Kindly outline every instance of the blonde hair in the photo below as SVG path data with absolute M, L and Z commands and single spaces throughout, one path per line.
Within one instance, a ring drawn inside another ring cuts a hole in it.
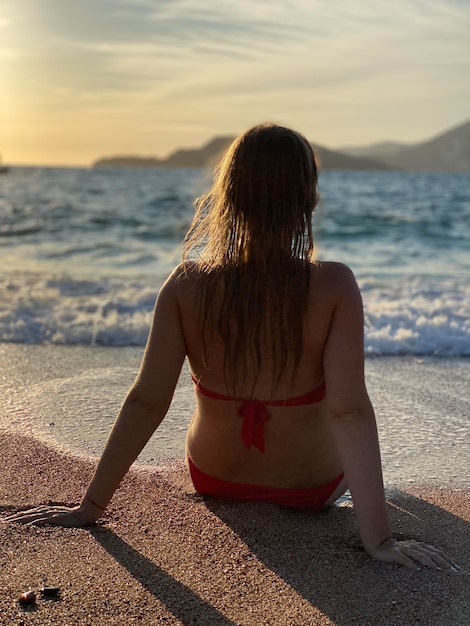
M 307 303 L 311 260 L 313 256 L 312 213 L 318 201 L 317 188 L 317 170 L 312 148 L 300 133 L 272 124 L 263 124 L 250 129 L 233 142 L 215 170 L 214 182 L 210 191 L 195 202 L 196 211 L 194 219 L 186 237 L 183 262 L 186 268 L 191 254 L 197 253 L 196 265 L 200 273 L 199 308 L 199 322 L 206 352 L 217 331 L 225 345 L 225 370 L 227 385 L 235 393 L 239 383 L 245 383 L 249 364 L 255 373 L 253 387 L 262 367 L 272 366 L 274 390 L 288 364 L 292 364 L 295 372 L 302 350 L 303 319 Z M 222 289 L 222 298 L 215 298 L 218 289 Z

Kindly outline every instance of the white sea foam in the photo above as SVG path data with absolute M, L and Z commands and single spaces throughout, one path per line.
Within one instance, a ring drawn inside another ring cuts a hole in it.
M 470 286 L 461 281 L 436 281 L 420 279 L 407 280 L 390 280 L 385 285 L 373 280 L 360 281 L 365 307 L 365 349 L 367 355 L 396 355 L 401 354 L 455 356 L 470 356 Z
M 0 282 L 0 342 L 11 342 L 31 344 L 70 344 L 117 346 L 142 346 L 146 342 L 158 286 L 149 286 L 148 282 L 124 279 L 75 280 L 70 278 L 49 276 L 42 279 L 30 274 L 12 276 Z M 462 281 L 437 281 L 422 279 L 389 279 L 385 282 L 374 279 L 359 280 L 364 299 L 365 313 L 365 347 L 367 355 L 399 355 L 403 354 L 451 356 L 470 356 L 470 288 Z
M 51 278 L 42 279 L 29 275 L 7 279 L 0 287 L 3 297 L 0 303 L 0 342 L 102 345 L 115 346 L 144 345 L 148 334 L 156 294 L 156 290 L 135 282 L 115 280 L 81 281 Z

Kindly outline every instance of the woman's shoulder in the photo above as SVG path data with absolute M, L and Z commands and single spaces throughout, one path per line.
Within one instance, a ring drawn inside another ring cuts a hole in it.
M 166 280 L 164 285 L 178 285 L 178 284 L 193 280 L 197 276 L 195 275 L 200 275 L 196 262 L 188 262 L 184 263 L 181 263 L 175 267 Z
M 355 277 L 352 270 L 345 263 L 330 261 L 322 261 L 318 260 L 311 264 L 311 283 L 315 291 L 317 288 L 325 292 L 339 293 L 343 291 L 357 290 L 358 289 Z M 166 281 L 162 288 L 166 290 L 181 294 L 200 287 L 200 282 L 205 273 L 197 262 L 186 262 L 176 266 Z
M 324 309 L 332 311 L 336 309 L 341 303 L 345 304 L 349 303 L 353 306 L 362 302 L 360 291 L 353 272 L 347 265 L 339 262 L 319 262 L 314 264 L 310 289 L 310 300 L 314 306 L 321 302 Z
M 173 293 L 177 298 L 186 297 L 189 293 L 197 288 L 202 273 L 195 262 L 188 262 L 186 263 L 182 263 L 175 267 L 162 286 L 161 290 Z
M 332 289 L 344 289 L 357 288 L 356 280 L 353 272 L 350 267 L 343 263 L 330 261 L 316 261 L 312 265 L 312 270 L 313 276 L 323 284 L 323 286 Z

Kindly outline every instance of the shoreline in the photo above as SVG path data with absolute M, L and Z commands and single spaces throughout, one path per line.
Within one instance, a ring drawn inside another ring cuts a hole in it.
M 172 463 L 158 469 L 130 469 L 99 525 L 88 529 L 39 528 L 0 524 L 0 624 L 7 626 L 67 624 L 73 626 L 152 624 L 251 625 L 295 626 L 424 624 L 446 626 L 470 623 L 470 606 L 468 599 L 470 560 L 470 493 L 465 489 L 449 490 L 426 486 L 395 490 L 388 498 L 392 527 L 397 538 L 412 537 L 437 546 L 456 558 L 462 567 L 458 574 L 424 570 L 418 573 L 372 560 L 362 549 L 356 532 L 352 507 L 333 507 L 317 515 L 301 514 L 266 504 L 239 504 L 203 499 L 195 494 L 183 463 Z M 47 502 L 71 505 L 78 503 L 93 473 L 94 463 L 58 453 L 33 438 L 2 432 L 0 439 L 0 516 Z M 59 601 L 38 600 L 36 610 L 26 612 L 15 603 L 20 592 L 31 589 L 39 590 L 43 583 L 62 587 Z
M 6 344 L 0 343 L 2 374 L 0 378 L 0 429 L 32 436 L 62 453 L 94 461 L 100 455 L 120 406 L 139 368 L 144 348 Z M 377 417 L 384 472 L 384 481 L 387 487 L 419 484 L 425 476 L 427 484 L 435 487 L 470 488 L 467 459 L 470 436 L 470 401 L 462 391 L 470 386 L 470 359 L 403 357 L 366 357 L 366 382 Z M 195 405 L 194 392 L 188 369 L 185 364 L 168 414 L 137 460 L 138 466 L 156 468 L 170 459 L 183 459 L 186 433 Z

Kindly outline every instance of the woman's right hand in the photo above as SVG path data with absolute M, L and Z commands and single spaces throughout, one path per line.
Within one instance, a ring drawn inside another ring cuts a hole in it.
M 47 506 L 41 506 L 19 512 L 6 517 L 1 520 L 2 523 L 17 523 L 30 526 L 35 525 L 39 526 L 44 525 L 51 525 L 67 527 L 86 527 L 94 524 L 99 517 L 98 513 L 83 510 L 83 507 Z
M 402 565 L 410 569 L 419 570 L 423 567 L 427 567 L 444 570 L 450 570 L 456 573 L 460 567 L 449 557 L 442 551 L 437 549 L 430 545 L 413 540 L 398 541 L 392 538 L 389 538 L 373 550 L 367 550 L 370 555 L 374 558 L 383 561 Z

